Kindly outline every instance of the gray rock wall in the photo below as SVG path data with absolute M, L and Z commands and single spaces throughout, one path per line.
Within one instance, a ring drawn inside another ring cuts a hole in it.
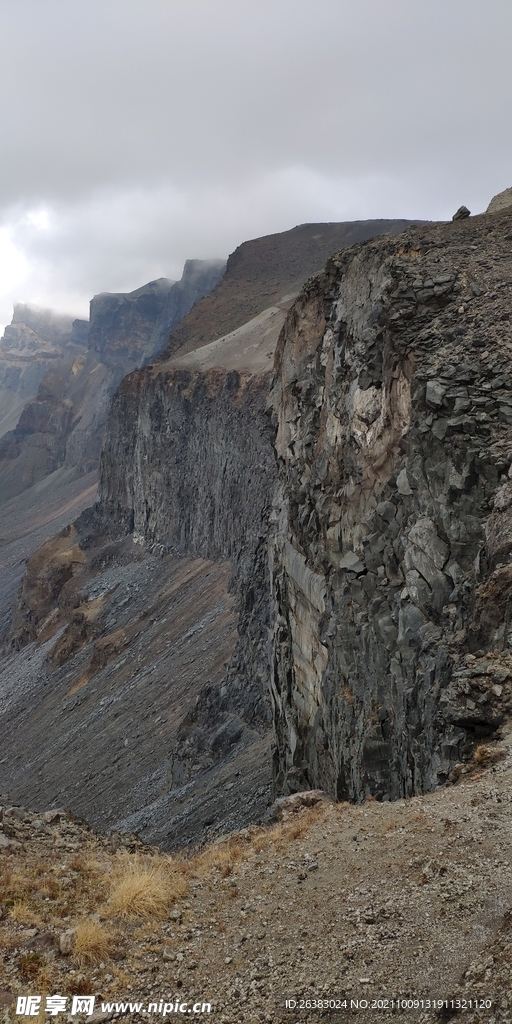
M 216 368 L 205 373 L 182 370 L 152 372 L 148 370 L 134 372 L 123 381 L 113 401 L 101 464 L 100 502 L 103 515 L 116 522 L 125 521 L 139 542 L 154 552 L 185 552 L 214 560 L 231 560 L 238 617 L 238 640 L 226 679 L 232 705 L 243 712 L 251 723 L 269 724 L 268 688 L 270 611 L 266 532 L 275 481 L 275 460 L 270 423 L 264 409 L 269 385 L 269 374 L 251 375 Z
M 275 615 L 272 690 L 276 736 L 275 783 L 278 793 L 319 786 L 343 799 L 361 800 L 368 793 L 385 800 L 421 792 L 442 783 L 475 742 L 497 729 L 510 705 L 510 605 L 512 573 L 511 485 L 506 481 L 512 458 L 512 301 L 511 214 L 411 230 L 399 239 L 379 239 L 337 255 L 305 289 L 290 313 L 278 349 L 272 400 L 276 418 L 280 484 L 273 513 L 271 563 Z

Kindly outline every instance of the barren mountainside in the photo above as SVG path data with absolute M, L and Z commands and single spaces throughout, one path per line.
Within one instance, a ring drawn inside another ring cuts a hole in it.
M 225 275 L 215 290 L 197 303 L 172 331 L 167 348 L 161 358 L 169 357 L 178 350 L 182 353 L 193 350 L 233 331 L 279 301 L 287 294 L 296 294 L 308 278 L 321 270 L 329 256 L 340 249 L 380 234 L 397 234 L 405 229 L 409 222 L 404 220 L 376 220 L 339 223 L 302 224 L 292 230 L 262 237 L 242 243 L 228 259 Z
M 22 305 L 15 308 L 13 322 L 5 331 L 3 345 L 0 349 L 0 428 L 3 422 L 5 433 L 0 442 L 0 503 L 13 498 L 65 466 L 69 472 L 86 473 L 97 469 L 105 422 L 112 395 L 125 374 L 154 356 L 165 345 L 170 329 L 188 311 L 195 301 L 214 287 L 224 271 L 224 261 L 189 260 L 185 265 L 182 277 L 178 283 L 160 278 L 129 293 L 103 293 L 90 300 L 90 322 L 59 317 L 50 311 L 38 311 Z
M 310 225 L 239 247 L 217 287 L 181 321 L 161 358 L 126 375 L 111 401 L 101 457 L 99 501 L 88 509 L 83 491 L 69 492 L 69 508 L 85 509 L 51 536 L 40 520 L 41 547 L 23 550 L 23 531 L 36 521 L 37 503 L 14 529 L 12 501 L 2 522 L 11 581 L 0 590 L 4 651 L 0 680 L 0 801 L 33 808 L 0 808 L 0 843 L 14 870 L 6 870 L 5 1006 L 21 986 L 27 962 L 39 983 L 123 997 L 127 987 L 148 1003 L 157 983 L 174 996 L 208 993 L 222 1022 L 346 1021 L 343 997 L 356 1000 L 350 1015 L 375 1022 L 396 1011 L 410 1024 L 469 1019 L 476 1024 L 510 1024 L 510 756 L 512 689 L 512 208 L 499 202 L 488 213 L 443 224 L 356 225 L 357 243 L 330 254 L 322 271 L 314 243 L 350 236 L 350 225 Z M 149 877 L 163 879 L 164 909 L 144 918 L 117 889 L 126 875 Z M 65 807 L 111 837 L 97 838 L 58 809 Z M 91 931 L 105 942 L 86 962 L 82 946 Z M 8 604 L 21 556 L 27 560 L 15 604 Z M 297 275 L 313 264 L 313 272 L 295 299 Z M 385 1008 L 372 1000 L 399 998 L 407 1003 Z M 248 257 L 253 246 L 255 283 L 250 284 Z M 299 999 L 329 1000 L 316 1009 Z
M 121 822 L 168 847 L 253 820 L 265 812 L 271 789 L 271 710 L 268 683 L 272 618 L 266 536 L 276 472 L 272 425 L 266 410 L 274 348 L 300 275 L 320 270 L 325 255 L 340 240 L 402 230 L 403 222 L 380 221 L 350 225 L 312 225 L 243 245 L 214 291 L 230 318 L 212 319 L 207 343 L 201 350 L 197 336 L 192 351 L 134 372 L 124 380 L 112 404 L 102 462 L 101 505 L 30 559 L 14 616 L 10 655 L 4 671 L 4 723 L 13 722 L 23 707 L 23 733 L 30 738 L 31 759 L 24 757 L 15 742 L 4 766 L 7 790 L 20 799 L 66 805 L 103 827 Z M 189 575 L 206 602 L 196 606 L 184 583 Z M 252 257 L 254 278 L 248 307 L 243 283 L 250 280 Z M 261 283 L 274 280 L 272 294 Z M 234 328 L 220 338 L 221 325 Z M 77 751 L 77 729 L 84 740 Z

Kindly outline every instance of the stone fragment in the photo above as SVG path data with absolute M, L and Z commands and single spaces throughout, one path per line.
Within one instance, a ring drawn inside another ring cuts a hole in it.
M 339 560 L 339 568 L 348 570 L 356 573 L 364 571 L 364 564 L 353 551 L 349 551 Z
M 48 931 L 37 934 L 24 943 L 24 948 L 36 951 L 45 951 L 54 949 L 56 941 L 56 938 L 53 932 Z
M 375 511 L 382 519 L 389 523 L 393 520 L 396 514 L 396 506 L 390 501 L 385 501 L 379 503 L 376 507 Z
M 438 537 L 434 523 L 427 517 L 417 520 L 409 532 L 409 541 L 426 554 L 438 569 L 442 568 L 446 562 L 449 554 L 449 549 L 447 544 Z
M 60 934 L 59 939 L 59 947 L 60 953 L 64 956 L 70 955 L 74 947 L 76 935 L 76 929 L 70 929 Z
M 465 219 L 470 216 L 470 210 L 464 205 L 459 208 L 453 216 L 452 219 L 454 221 Z
M 307 790 L 277 799 L 267 813 L 266 820 L 270 822 L 276 822 L 291 813 L 296 813 L 305 808 L 312 807 L 322 801 L 331 801 L 331 797 L 323 791 L 318 790 Z
M 54 808 L 43 813 L 42 816 L 43 821 L 49 823 L 58 821 L 63 818 L 67 817 L 66 811 L 62 808 Z
M 436 407 L 442 406 L 444 397 L 446 393 L 446 387 L 436 380 L 431 380 L 427 382 L 426 391 L 426 400 L 427 404 Z
M 397 487 L 398 493 L 404 496 L 409 496 L 413 493 L 408 480 L 406 469 L 405 468 L 400 471 L 397 477 Z

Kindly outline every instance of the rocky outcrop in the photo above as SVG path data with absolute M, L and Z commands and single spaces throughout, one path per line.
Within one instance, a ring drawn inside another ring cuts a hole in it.
M 112 370 L 121 371 L 121 376 L 151 355 L 150 340 L 156 325 L 163 311 L 169 294 L 175 282 L 161 277 L 129 293 L 101 293 L 93 297 L 90 304 L 89 346 L 99 360 Z
M 492 198 L 487 209 L 486 213 L 497 213 L 509 208 L 512 206 L 512 187 L 506 189 Z
M 222 276 L 226 265 L 224 260 L 188 260 L 185 265 L 182 277 L 177 283 L 162 277 L 128 293 L 100 293 L 91 300 L 90 311 L 89 347 L 96 353 L 99 360 L 115 373 L 117 382 L 128 372 L 157 355 L 167 344 L 170 331 L 188 313 L 195 302 L 211 292 Z
M 512 534 L 509 513 L 512 491 L 508 478 L 512 457 L 512 379 L 510 322 L 512 313 L 511 213 L 410 230 L 399 239 L 378 239 L 335 256 L 322 275 L 307 286 L 290 313 L 278 346 L 272 402 L 276 422 L 279 483 L 272 525 L 271 566 L 275 614 L 272 689 L 276 737 L 275 784 L 279 793 L 317 786 L 343 799 L 392 799 L 429 790 L 444 782 L 480 738 L 496 731 L 510 710 L 512 669 L 510 619 Z
M 169 291 L 164 305 L 150 339 L 150 354 L 154 355 L 164 350 L 168 344 L 170 332 L 189 312 L 195 303 L 212 292 L 224 275 L 226 268 L 226 260 L 186 260 L 184 267 L 182 277 Z

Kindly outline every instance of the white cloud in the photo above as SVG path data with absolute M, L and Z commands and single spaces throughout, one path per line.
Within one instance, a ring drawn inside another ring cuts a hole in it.
M 492 194 L 511 184 L 512 137 L 506 128 L 512 79 L 509 42 L 512 31 L 512 7 L 508 0 L 432 0 L 219 0 L 113 0 L 90 4 L 90 0 L 0 0 L 2 159 L 0 191 L 2 266 L 0 320 L 9 319 L 12 301 L 31 301 L 86 315 L 88 298 L 98 290 L 126 290 L 159 275 L 178 277 L 185 258 L 224 256 L 246 238 L 285 229 L 305 221 L 394 217 L 448 218 L 462 202 L 475 211 L 484 209 Z
M 5 323 L 9 321 L 12 309 L 13 300 L 12 296 L 24 289 L 30 275 L 29 260 L 12 239 L 12 231 L 8 226 L 0 227 L 0 320 Z M 0 329 L 3 331 L 3 325 Z

